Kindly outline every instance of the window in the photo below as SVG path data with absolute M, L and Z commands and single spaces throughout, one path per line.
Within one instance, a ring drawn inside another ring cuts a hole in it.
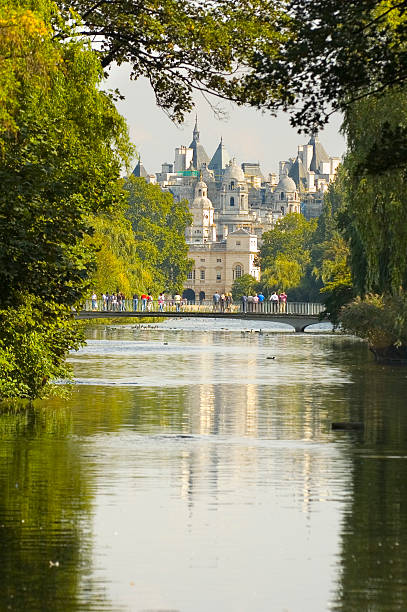
M 281 192 L 280 197 L 281 200 L 284 200 L 284 192 Z
M 190 280 L 192 280 L 193 276 L 193 272 L 191 271 L 189 271 L 187 275 L 187 279 Z
M 205 280 L 205 271 L 206 270 L 202 269 L 200 271 L 200 278 L 201 280 Z
M 205 262 L 205 259 L 200 259 L 201 262 Z
M 235 204 L 235 201 L 233 195 L 230 199 L 230 205 L 232 208 Z
M 220 263 L 222 261 L 221 258 L 218 258 L 217 261 L 217 263 Z
M 236 246 L 240 246 L 241 244 L 241 242 L 240 241 L 236 241 Z
M 234 273 L 234 279 L 237 279 L 241 277 L 243 273 L 243 271 L 242 266 L 238 264 L 238 265 L 235 266 Z
M 231 181 L 230 185 L 230 189 L 234 189 L 235 185 L 235 182 L 233 181 Z
M 221 280 L 221 272 L 217 272 L 216 275 L 216 280 L 219 281 Z

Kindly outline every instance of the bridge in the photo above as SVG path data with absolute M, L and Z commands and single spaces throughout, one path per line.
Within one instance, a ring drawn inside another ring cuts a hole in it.
M 307 327 L 320 322 L 319 313 L 324 310 L 323 305 L 318 303 L 287 303 L 285 312 L 276 312 L 271 303 L 255 304 L 249 304 L 247 311 L 243 311 L 239 306 L 234 305 L 227 312 L 214 309 L 212 304 L 192 304 L 184 303 L 178 306 L 172 301 L 165 304 L 161 311 L 157 303 L 153 302 L 148 310 L 130 310 L 131 300 L 127 300 L 123 306 L 127 310 L 112 310 L 100 308 L 99 304 L 92 310 L 91 303 L 87 301 L 84 305 L 84 309 L 77 313 L 77 318 L 81 320 L 132 318 L 136 319 L 181 318 L 234 319 L 282 323 L 286 324 L 294 328 L 295 332 L 304 332 Z

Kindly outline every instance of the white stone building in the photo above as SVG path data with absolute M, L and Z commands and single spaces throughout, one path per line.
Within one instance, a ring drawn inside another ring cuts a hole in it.
M 313 134 L 308 143 L 298 147 L 297 156 L 279 163 L 279 176 L 269 173 L 265 179 L 258 162 L 243 162 L 240 167 L 226 149 L 222 138 L 212 158 L 208 156 L 200 140 L 200 134 L 196 120 L 190 145 L 175 148 L 174 163 L 163 163 L 161 170 L 154 177 L 148 174 L 139 161 L 134 171 L 135 176 L 142 176 L 149 182 L 157 182 L 163 190 L 171 192 L 176 200 L 188 199 L 193 221 L 186 234 L 190 257 L 194 262 L 194 269 L 184 288 L 190 299 L 209 298 L 217 289 L 220 293 L 230 291 L 235 278 L 247 273 L 259 278 L 259 269 L 255 266 L 256 256 L 263 232 L 271 229 L 279 218 L 293 212 L 302 213 L 308 218 L 315 217 L 322 213 L 323 197 L 328 185 L 334 178 L 340 159 L 329 156 L 320 142 L 317 134 Z

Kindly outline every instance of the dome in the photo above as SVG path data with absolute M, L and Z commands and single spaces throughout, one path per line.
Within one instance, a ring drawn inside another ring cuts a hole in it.
M 226 166 L 223 178 L 223 183 L 230 182 L 228 181 L 234 180 L 238 182 L 245 182 L 245 177 L 243 171 L 236 163 L 235 159 L 232 159 L 228 166 Z
M 295 183 L 293 179 L 286 175 L 280 179 L 275 191 L 292 192 L 298 191 Z
M 207 185 L 203 180 L 199 180 L 195 187 L 195 197 L 192 206 L 195 208 L 213 208 L 211 200 L 207 196 Z

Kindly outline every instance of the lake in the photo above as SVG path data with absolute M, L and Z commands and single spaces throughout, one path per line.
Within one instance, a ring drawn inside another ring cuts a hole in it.
M 48 399 L 23 412 L 8 411 L 0 416 L 0 610 L 34 611 L 247 612 L 391 611 L 407 609 L 407 369 L 377 365 L 361 340 L 329 333 L 276 333 L 282 326 L 237 321 L 171 320 L 153 326 L 90 326 L 87 346 L 71 356 L 75 380 L 66 399 Z M 364 431 L 347 432 L 330 430 L 332 421 L 363 421 Z

